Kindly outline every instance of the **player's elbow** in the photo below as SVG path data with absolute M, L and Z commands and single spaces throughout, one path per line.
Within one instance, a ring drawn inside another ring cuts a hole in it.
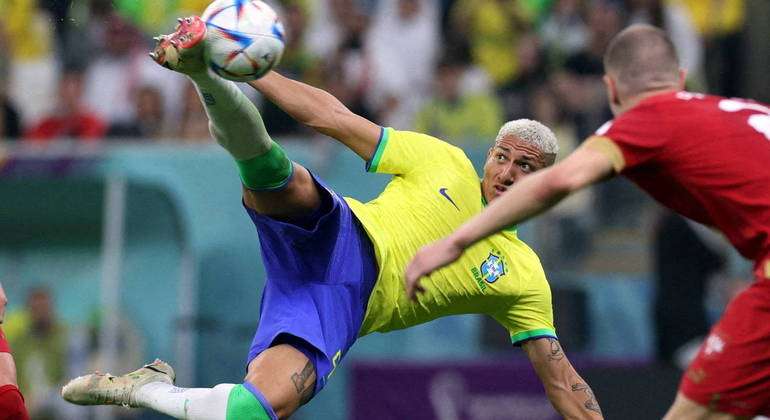
M 343 104 L 331 95 L 323 91 L 319 99 L 322 103 L 315 107 L 316 112 L 312 112 L 306 121 L 301 121 L 302 123 L 319 132 L 334 138 L 339 138 L 339 136 L 344 134 L 345 121 L 350 119 L 352 112 Z

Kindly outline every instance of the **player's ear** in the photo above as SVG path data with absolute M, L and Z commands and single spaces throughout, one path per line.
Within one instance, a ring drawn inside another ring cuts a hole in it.
M 610 75 L 606 74 L 603 77 L 604 84 L 605 83 L 608 101 L 611 104 L 620 105 L 620 103 L 617 90 L 617 86 L 615 81 Z
M 684 90 L 686 85 L 687 71 L 686 69 L 680 67 L 679 72 L 679 88 L 680 90 Z

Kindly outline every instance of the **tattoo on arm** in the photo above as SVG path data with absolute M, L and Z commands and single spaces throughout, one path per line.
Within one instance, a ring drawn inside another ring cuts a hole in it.
M 584 407 L 589 410 L 602 414 L 600 407 L 596 398 L 594 394 L 590 388 L 587 384 L 580 383 L 576 383 L 571 385 L 572 392 L 584 392 L 588 398 L 584 403 Z
M 561 361 L 565 356 L 561 348 L 559 341 L 553 338 L 548 338 L 550 345 L 550 349 L 548 357 L 548 361 Z
M 314 373 L 314 366 L 309 360 L 301 372 L 291 374 L 291 379 L 295 387 L 297 393 L 300 397 L 300 405 L 306 403 L 312 395 L 314 388 L 314 382 L 307 383 Z

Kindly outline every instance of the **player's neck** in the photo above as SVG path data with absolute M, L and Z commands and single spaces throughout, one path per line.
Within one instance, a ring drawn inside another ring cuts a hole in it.
M 665 88 L 645 91 L 641 93 L 632 96 L 623 100 L 623 102 L 619 109 L 618 115 L 622 114 L 638 105 L 641 102 L 650 97 L 672 92 L 680 90 L 676 87 L 667 87 Z

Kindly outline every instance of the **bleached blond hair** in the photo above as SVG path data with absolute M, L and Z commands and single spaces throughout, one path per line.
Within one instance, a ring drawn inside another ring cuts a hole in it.
M 519 119 L 507 122 L 501 127 L 495 140 L 495 144 L 505 137 L 513 136 L 524 142 L 536 147 L 546 154 L 557 154 L 559 149 L 557 140 L 555 134 L 547 127 L 541 123 L 530 119 Z

